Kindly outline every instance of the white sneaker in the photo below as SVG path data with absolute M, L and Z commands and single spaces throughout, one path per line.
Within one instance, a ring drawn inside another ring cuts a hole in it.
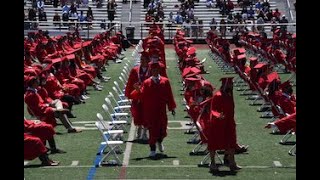
M 162 143 L 157 142 L 157 145 L 160 152 L 164 152 L 164 147 Z
M 156 155 L 156 151 L 151 151 L 149 155 L 149 157 L 155 157 Z

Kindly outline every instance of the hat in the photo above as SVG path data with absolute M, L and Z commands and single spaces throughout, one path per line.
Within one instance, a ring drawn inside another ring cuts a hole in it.
M 250 57 L 249 60 L 252 61 L 257 61 L 258 59 L 259 58 L 252 56 L 254 57 Z
M 275 80 L 280 82 L 280 78 L 277 72 L 273 72 L 267 75 L 267 80 L 269 83 Z
M 247 51 L 243 48 L 236 48 L 233 50 L 235 55 L 239 55 L 244 53 Z
M 187 53 L 187 55 L 190 55 L 195 54 L 196 50 L 194 47 L 189 47 Z
M 157 62 L 150 62 L 149 65 L 150 69 L 160 68 L 161 67 L 159 63 Z
M 233 85 L 233 81 L 232 81 L 234 77 L 224 77 L 219 80 L 222 81 L 222 85 L 227 85 L 228 84 Z
M 264 67 L 266 67 L 267 64 L 263 63 L 259 63 L 253 67 L 256 69 L 260 69 Z
M 292 85 L 289 81 L 285 81 L 285 82 L 279 85 L 280 90 L 281 89 L 284 89 L 290 87 L 292 87 Z
M 195 74 L 200 74 L 201 70 L 196 67 L 186 67 L 188 68 L 184 68 L 182 74 L 182 76 L 183 78 L 190 74 L 197 75 Z
M 196 82 L 202 80 L 199 78 L 192 77 L 188 77 L 184 79 L 186 80 L 184 81 L 190 81 L 188 82 L 192 81 L 190 82 Z
M 244 59 L 246 59 L 246 55 L 245 54 L 241 54 L 237 56 L 238 61 L 239 60 Z
M 117 35 L 122 35 L 122 33 L 120 31 L 115 34 Z

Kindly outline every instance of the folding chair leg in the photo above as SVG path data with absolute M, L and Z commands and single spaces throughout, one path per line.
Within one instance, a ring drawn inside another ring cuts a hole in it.
M 289 155 L 294 156 L 296 155 L 296 145 L 295 145 L 288 151 Z
M 284 144 L 288 142 L 287 141 L 291 138 L 292 134 L 292 130 L 289 130 L 284 137 L 280 140 L 280 144 Z

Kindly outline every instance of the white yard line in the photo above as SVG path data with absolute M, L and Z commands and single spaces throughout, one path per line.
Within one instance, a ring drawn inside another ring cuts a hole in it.
M 123 166 L 127 166 L 129 165 L 129 161 L 131 152 L 132 146 L 133 143 L 131 142 L 127 142 L 126 144 L 126 148 L 124 153 L 123 164 L 122 162 Z M 133 141 L 135 136 L 135 130 L 136 128 L 133 122 L 132 121 L 129 134 L 128 141 Z
M 125 166 L 128 168 L 199 168 L 198 165 L 128 165 L 130 166 Z M 258 169 L 275 168 L 296 168 L 296 166 L 241 166 L 242 168 L 247 169 Z M 50 166 L 40 167 L 43 168 L 88 168 L 93 167 L 93 165 L 89 165 L 73 166 L 62 166 L 58 165 L 60 166 Z M 120 168 L 119 165 L 118 168 Z M 105 168 L 103 167 L 102 167 L 100 168 Z

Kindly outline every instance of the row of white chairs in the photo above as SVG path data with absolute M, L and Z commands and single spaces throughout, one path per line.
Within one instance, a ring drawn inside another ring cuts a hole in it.
M 119 77 L 121 84 L 114 80 L 114 85 L 112 88 L 113 92 L 108 93 L 104 103 L 101 107 L 102 107 L 103 113 L 96 113 L 97 119 L 95 124 L 102 136 L 103 141 L 100 143 L 100 147 L 97 155 L 105 155 L 94 165 L 97 167 L 101 167 L 102 164 L 107 163 L 107 165 L 122 165 L 121 161 L 118 155 L 123 152 L 121 145 L 124 144 L 123 137 L 123 133 L 129 132 L 128 131 L 126 126 L 130 124 L 129 122 L 131 118 L 130 110 L 131 106 L 131 102 L 125 97 L 124 92 L 131 68 L 132 68 L 138 59 L 133 58 L 133 60 L 126 62 L 124 67 Z M 108 117 L 109 121 L 104 118 L 104 117 Z M 141 47 L 142 43 L 141 44 L 136 47 Z

